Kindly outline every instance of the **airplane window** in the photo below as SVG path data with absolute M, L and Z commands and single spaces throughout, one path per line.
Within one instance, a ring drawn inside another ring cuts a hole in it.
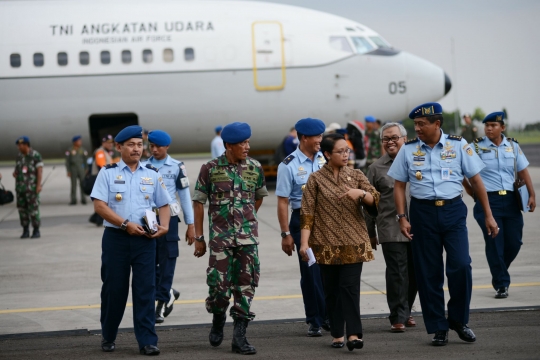
M 331 47 L 337 50 L 346 52 L 350 53 L 354 53 L 346 37 L 338 36 L 331 36 L 329 41 Z
M 185 48 L 184 51 L 184 55 L 185 61 L 193 61 L 195 57 L 194 50 L 193 48 Z
M 37 67 L 42 67 L 44 64 L 44 55 L 41 53 L 34 53 L 33 58 L 34 65 Z
M 11 66 L 17 68 L 21 66 L 21 59 L 20 54 L 11 54 L 10 57 L 10 62 Z
M 148 49 L 144 50 L 143 51 L 143 62 L 146 63 L 150 63 L 154 60 L 153 59 L 152 51 Z
M 168 48 L 163 50 L 163 60 L 168 63 L 172 62 L 174 59 L 174 54 L 172 49 Z
M 365 38 L 361 37 L 352 37 L 353 42 L 356 48 L 357 53 L 362 54 L 372 51 L 374 48 Z
M 83 51 L 79 53 L 79 60 L 81 65 L 89 65 L 89 63 L 90 57 L 88 52 L 84 51 Z
M 100 55 L 101 55 L 101 63 L 104 64 L 110 64 L 111 60 L 111 56 L 109 51 L 102 51 Z
M 374 44 L 375 43 L 379 48 L 392 48 L 392 46 L 390 45 L 384 40 L 380 37 L 377 37 L 373 36 L 375 37 L 370 37 L 370 38 Z
M 122 60 L 122 61 L 124 64 L 128 64 L 131 63 L 131 59 L 132 59 L 131 55 L 131 51 L 127 50 L 123 50 L 121 54 Z
M 68 63 L 68 56 L 66 52 L 59 52 L 57 55 L 57 59 L 58 65 L 62 66 L 66 66 Z

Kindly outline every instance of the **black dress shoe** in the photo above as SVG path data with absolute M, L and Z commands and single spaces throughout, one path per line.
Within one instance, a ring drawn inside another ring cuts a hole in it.
M 32 238 L 40 238 L 40 233 L 39 228 L 35 228 L 33 229 L 33 233 L 31 237 Z
M 508 296 L 508 288 L 506 287 L 502 287 L 498 289 L 497 289 L 496 293 L 495 298 L 500 299 L 507 298 Z
M 172 312 L 173 308 L 174 301 L 179 299 L 180 293 L 180 292 L 172 288 L 171 287 L 170 294 L 170 298 L 169 302 L 165 304 L 163 316 L 166 317 Z
M 113 342 L 109 342 L 104 339 L 102 339 L 101 343 L 101 347 L 104 352 L 113 352 L 115 349 L 115 343 Z
M 325 331 L 331 331 L 329 319 L 327 318 L 323 323 L 321 326 Z
M 440 330 L 436 331 L 434 336 L 432 340 L 432 345 L 435 346 L 445 346 L 448 342 L 448 331 L 444 330 Z
M 322 332 L 320 327 L 317 327 L 311 324 L 308 330 L 307 336 L 310 337 L 318 337 L 322 336 Z
M 449 320 L 449 327 L 456 332 L 461 340 L 468 342 L 475 342 L 476 340 L 475 334 L 473 332 L 467 325 L 462 324 L 458 322 L 450 322 Z
M 335 342 L 332 342 L 331 347 L 334 348 L 343 348 L 344 346 L 345 345 L 343 341 L 339 341 Z
M 347 347 L 349 351 L 353 351 L 355 349 L 362 349 L 364 345 L 363 340 L 361 339 L 354 339 L 356 340 L 347 341 Z
M 163 323 L 164 321 L 164 314 L 165 308 L 164 310 L 165 305 L 163 301 L 159 300 L 157 302 L 155 314 L 156 318 L 155 322 L 158 323 Z
M 140 354 L 150 356 L 160 355 L 160 351 L 158 347 L 153 345 L 147 345 L 140 349 Z

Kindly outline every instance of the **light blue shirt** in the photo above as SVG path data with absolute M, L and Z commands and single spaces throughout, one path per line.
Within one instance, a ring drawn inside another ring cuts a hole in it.
M 212 140 L 211 145 L 211 153 L 212 159 L 216 158 L 220 156 L 225 152 L 225 148 L 221 136 L 218 135 Z
M 441 136 L 439 141 L 433 149 L 418 138 L 407 142 L 400 150 L 388 172 L 388 176 L 402 182 L 410 182 L 410 196 L 420 199 L 452 199 L 462 194 L 462 182 L 464 176 L 470 178 L 479 173 L 485 166 L 471 146 L 459 136 L 449 135 L 444 134 L 441 129 Z
M 306 184 L 311 173 L 319 170 L 326 162 L 321 152 L 318 152 L 315 156 L 315 160 L 314 162 L 298 148 L 293 152 L 278 166 L 276 190 L 276 196 L 289 198 L 289 202 L 292 209 L 298 209 L 301 207 L 302 191 L 302 186 Z
M 184 222 L 189 225 L 194 223 L 194 216 L 191 199 L 188 179 L 184 163 L 174 159 L 168 155 L 165 159 L 161 161 L 156 160 L 153 156 L 146 160 L 160 170 L 159 172 L 166 186 L 172 203 L 176 203 L 176 193 L 178 193 L 181 208 L 184 215 Z M 185 178 L 183 188 L 178 188 L 177 183 L 177 179 L 179 178 Z
M 514 175 L 514 162 L 516 162 L 518 172 L 524 170 L 530 164 L 521 150 L 518 143 L 514 141 L 510 142 L 509 139 L 502 135 L 503 138 L 501 144 L 497 146 L 485 136 L 471 144 L 474 148 L 486 167 L 480 173 L 487 192 L 505 190 L 513 191 Z
M 134 173 L 122 160 L 116 164 L 108 165 L 100 170 L 96 180 L 91 194 L 91 198 L 103 201 L 117 214 L 123 218 L 137 224 L 142 225 L 142 219 L 145 214 L 145 210 L 151 210 L 154 203 L 158 207 L 164 206 L 170 203 L 171 199 L 164 183 L 160 175 L 157 171 L 148 168 L 140 162 Z M 104 220 L 104 226 L 119 228 L 105 220 Z

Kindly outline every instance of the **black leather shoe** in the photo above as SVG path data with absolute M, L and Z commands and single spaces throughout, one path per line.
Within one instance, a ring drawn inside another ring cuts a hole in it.
M 445 346 L 448 342 L 448 331 L 444 330 L 440 330 L 436 331 L 434 336 L 432 340 L 432 345 L 435 346 Z
M 502 287 L 496 290 L 495 298 L 500 299 L 507 298 L 509 294 L 508 293 L 508 288 L 506 287 Z
M 243 355 L 249 355 L 256 354 L 256 350 L 248 341 L 246 337 L 246 332 L 248 324 L 248 320 L 244 319 L 236 319 L 234 322 L 233 338 L 232 343 L 232 352 L 239 353 Z
M 164 305 L 164 311 L 163 316 L 166 317 L 172 312 L 173 308 L 174 301 L 179 299 L 180 293 L 180 292 L 172 288 L 171 287 L 170 294 L 170 299 L 168 303 Z
M 355 349 L 362 349 L 364 345 L 363 340 L 361 339 L 354 339 L 356 340 L 347 341 L 347 347 L 349 351 L 353 351 Z
M 115 343 L 113 342 L 108 342 L 104 339 L 102 337 L 101 345 L 102 351 L 107 352 L 113 352 L 115 349 Z
M 455 331 L 458 335 L 461 340 L 468 342 L 475 342 L 476 340 L 475 334 L 473 332 L 468 326 L 457 322 L 453 322 L 449 321 L 449 328 Z
M 226 312 L 221 314 L 214 314 L 213 316 L 212 327 L 209 334 L 209 341 L 212 346 L 217 347 L 222 343 L 223 339 L 223 329 L 226 322 Z
M 322 332 L 320 327 L 317 327 L 311 324 L 310 325 L 307 334 L 308 337 L 318 337 L 322 336 Z
M 72 201 L 68 204 L 71 206 L 76 205 L 76 201 Z
M 157 302 L 155 314 L 156 318 L 155 322 L 158 323 L 163 323 L 164 321 L 164 310 L 165 305 L 163 301 L 158 300 Z
M 331 331 L 329 319 L 328 318 L 326 319 L 325 320 L 321 326 L 325 331 Z
M 32 238 L 40 238 L 40 233 L 39 228 L 35 228 L 33 229 L 33 233 L 31 237 Z
M 332 342 L 331 347 L 334 348 L 343 348 L 344 346 L 345 345 L 343 341 L 339 341 L 335 342 Z
M 29 230 L 29 228 L 27 227 L 23 227 L 23 232 L 21 236 L 20 237 L 21 239 L 28 238 L 30 237 Z
M 140 354 L 150 356 L 160 355 L 160 351 L 158 347 L 153 345 L 147 345 L 140 349 Z

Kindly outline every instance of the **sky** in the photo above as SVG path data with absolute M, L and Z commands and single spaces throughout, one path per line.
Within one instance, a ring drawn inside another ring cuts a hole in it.
M 486 114 L 506 108 L 509 116 L 510 128 L 540 121 L 540 112 L 534 107 L 540 103 L 540 2 L 536 0 L 309 0 L 265 0 L 269 2 L 300 6 L 334 14 L 356 21 L 369 27 L 380 34 L 395 47 L 421 57 L 443 68 L 452 81 L 452 89 L 440 102 L 445 111 L 473 112 L 479 106 Z M 452 38 L 456 56 L 452 57 Z

